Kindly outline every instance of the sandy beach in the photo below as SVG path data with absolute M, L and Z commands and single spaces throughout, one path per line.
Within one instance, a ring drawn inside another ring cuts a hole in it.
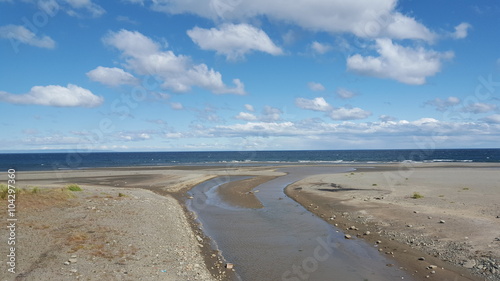
M 458 164 L 454 165 L 414 164 L 410 166 L 378 166 L 374 168 L 358 167 L 356 171 L 340 174 L 312 176 L 297 182 L 287 187 L 286 193 L 314 213 L 353 236 L 365 239 L 378 246 L 381 252 L 391 255 L 417 277 L 438 280 L 500 280 L 500 193 L 500 166 L 481 164 L 472 165 Z
M 274 178 L 285 175 L 276 167 L 135 167 L 43 172 L 17 172 L 18 188 L 26 189 L 17 202 L 16 255 L 16 274 L 0 271 L 0 280 L 234 280 L 233 270 L 225 268 L 225 261 L 219 253 L 211 249 L 210 241 L 184 203 L 187 198 L 186 192 L 198 183 L 217 177 L 250 176 L 249 178 L 223 185 L 219 190 L 221 197 L 230 204 L 244 208 L 261 208 L 261 203 L 254 195 L 255 187 Z M 365 239 L 395 260 L 418 280 L 499 280 L 500 250 L 500 200 L 498 190 L 500 186 L 500 165 L 444 165 L 358 167 L 351 173 L 329 174 L 307 177 L 288 186 L 285 193 L 320 217 L 358 239 Z M 66 185 L 77 183 L 83 191 L 68 191 Z M 8 229 L 1 228 L 0 237 L 9 237 Z M 6 242 L 0 253 L 3 257 L 9 253 Z M 0 219 L 6 222 L 6 212 L 2 212 Z

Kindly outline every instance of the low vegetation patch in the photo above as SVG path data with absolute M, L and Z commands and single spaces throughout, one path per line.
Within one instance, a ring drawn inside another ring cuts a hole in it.
M 414 192 L 412 196 L 411 197 L 411 198 L 416 199 L 424 198 L 424 196 L 417 192 Z
M 71 191 L 82 191 L 82 189 L 79 185 L 75 184 L 71 184 L 67 186 L 67 189 Z

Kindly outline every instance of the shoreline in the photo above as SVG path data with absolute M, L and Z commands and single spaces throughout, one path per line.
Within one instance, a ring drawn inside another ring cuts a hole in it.
M 436 280 L 499 280 L 500 274 L 497 270 L 500 260 L 500 244 L 493 235 L 500 234 L 496 213 L 500 214 L 500 209 L 496 203 L 499 198 L 494 189 L 500 181 L 499 165 L 475 165 L 469 163 L 460 165 L 434 165 L 430 167 L 425 165 L 414 167 L 382 166 L 374 168 L 366 168 L 358 167 L 356 171 L 348 173 L 314 176 L 303 179 L 291 184 L 285 188 L 285 193 L 291 198 L 319 217 L 350 235 L 365 240 L 379 248 L 381 252 L 394 258 L 399 264 L 416 277 L 422 280 L 429 278 Z M 477 174 L 476 185 L 467 188 L 466 177 Z M 481 195 L 488 190 L 494 197 L 485 202 Z M 410 199 L 412 192 L 419 192 L 423 194 L 423 199 Z M 492 204 L 492 209 L 480 208 L 488 202 Z M 476 225 L 481 219 L 481 229 Z M 494 179 L 486 181 L 485 176 Z
M 207 269 L 214 280 L 230 281 L 237 280 L 231 270 L 224 269 L 225 261 L 218 251 L 212 250 L 210 237 L 206 236 L 195 216 L 186 206 L 187 192 L 196 185 L 214 177 L 235 176 L 250 176 L 246 180 L 234 182 L 221 192 L 227 195 L 225 200 L 236 205 L 241 204 L 255 207 L 255 195 L 248 193 L 261 183 L 285 174 L 276 170 L 283 166 L 265 166 L 243 167 L 239 166 L 223 167 L 204 166 L 184 167 L 175 166 L 167 167 L 114 167 L 79 170 L 22 172 L 17 173 L 19 180 L 26 186 L 38 186 L 42 189 L 63 186 L 70 183 L 78 183 L 85 189 L 106 193 L 110 190 L 137 193 L 133 198 L 125 197 L 135 206 L 144 206 L 134 198 L 144 196 L 156 201 L 144 192 L 152 192 L 166 198 L 174 198 L 183 214 L 184 220 L 189 224 L 190 245 L 196 245 L 197 250 L 191 254 L 201 256 Z M 284 191 L 287 195 L 301 204 L 308 210 L 332 224 L 336 224 L 345 232 L 355 237 L 359 233 L 361 238 L 375 245 L 375 241 L 381 240 L 380 248 L 411 273 L 415 271 L 419 278 L 425 278 L 425 274 L 430 276 L 431 280 L 447 280 L 441 278 L 456 277 L 458 272 L 458 280 L 479 280 L 477 276 L 470 275 L 470 270 L 466 270 L 461 266 L 451 266 L 449 262 L 442 262 L 443 256 L 435 257 L 431 254 L 423 254 L 422 247 L 411 247 L 402 240 L 410 238 L 415 239 L 414 244 L 425 243 L 429 246 L 436 245 L 433 236 L 428 239 L 397 235 L 410 229 L 420 235 L 424 233 L 417 221 L 412 229 L 403 224 L 398 224 L 384 217 L 377 221 L 375 212 L 369 216 L 360 211 L 375 210 L 378 203 L 383 203 L 386 208 L 405 209 L 389 200 L 394 190 L 385 190 L 380 182 L 376 186 L 365 187 L 361 190 L 325 191 L 313 194 L 318 187 L 332 189 L 333 179 L 327 177 L 345 174 L 332 174 L 322 178 L 306 177 L 288 186 Z M 372 174 L 388 172 L 396 173 L 395 177 L 389 177 L 394 183 L 405 178 L 417 178 L 418 173 L 409 174 L 412 169 L 419 171 L 448 170 L 452 172 L 459 168 L 465 171 L 476 168 L 495 169 L 500 168 L 500 164 L 484 163 L 449 163 L 443 164 L 427 163 L 413 166 L 403 165 L 295 165 L 299 166 L 329 166 L 336 167 L 343 166 L 356 168 L 355 174 Z M 425 209 L 414 212 L 418 206 L 406 209 L 407 216 L 424 216 Z M 305 190 L 294 190 L 297 184 L 308 187 L 312 193 L 307 196 Z M 366 201 L 360 200 L 359 193 L 367 191 L 370 199 Z M 453 220 L 446 219 L 445 227 L 452 224 Z M 346 229 L 353 225 L 357 227 L 358 231 Z M 416 256 L 425 257 L 425 261 L 417 261 Z M 390 221 L 385 225 L 376 223 L 384 220 Z M 426 269 L 430 265 L 437 265 L 437 269 Z M 119 203 L 123 198 L 109 198 Z M 482 261 L 478 258 L 472 260 L 479 265 Z M 346 197 L 334 198 L 340 194 L 349 195 Z M 500 266 L 500 261 L 496 255 L 495 263 Z M 367 230 L 371 231 L 371 235 L 362 235 Z M 99 200 L 109 200 L 98 194 Z M 336 219 L 330 220 L 332 214 L 336 214 Z M 329 195 L 328 200 L 323 197 L 325 193 Z M 65 205 L 62 209 L 75 207 Z M 432 196 L 425 194 L 425 200 Z M 349 205 L 349 200 L 357 204 Z M 456 247 L 467 245 L 458 243 Z M 358 199 L 349 198 L 358 195 Z M 431 275 L 432 270 L 438 272 Z M 1 181 L 7 181 L 0 176 Z M 30 214 L 35 217 L 39 214 Z M 412 203 L 424 201 L 411 201 Z M 230 188 L 233 192 L 227 192 Z

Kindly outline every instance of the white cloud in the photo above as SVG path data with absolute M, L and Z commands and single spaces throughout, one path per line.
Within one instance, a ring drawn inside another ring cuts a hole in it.
M 500 114 L 494 114 L 489 116 L 488 116 L 482 119 L 485 122 L 489 123 L 500 124 Z
M 325 111 L 330 111 L 332 108 L 325 100 L 323 97 L 318 97 L 311 100 L 303 98 L 298 98 L 295 100 L 295 104 L 300 108 L 309 110 L 327 112 Z
M 354 107 L 356 108 L 345 108 L 341 107 L 343 108 L 336 108 L 332 110 L 329 114 L 330 117 L 334 120 L 353 120 L 364 119 L 372 115 L 371 111 L 366 111 L 360 108 Z
M 468 105 L 463 108 L 462 109 L 463 112 L 469 112 L 477 114 L 481 113 L 485 113 L 496 110 L 497 109 L 497 105 L 492 104 L 480 103 L 474 103 Z
M 269 106 L 265 106 L 263 110 L 262 115 L 260 118 L 262 121 L 268 122 L 272 122 L 279 121 L 281 118 L 281 114 L 283 113 L 280 109 L 273 107 Z
M 339 88 L 336 92 L 336 96 L 343 99 L 348 99 L 352 98 L 357 95 L 353 92 L 343 88 Z
M 324 91 L 325 89 L 325 87 L 320 83 L 313 82 L 309 82 L 308 85 L 309 89 L 313 91 Z
M 338 108 L 333 107 L 327 103 L 323 97 L 319 97 L 312 100 L 301 98 L 296 98 L 295 103 L 299 108 L 316 111 L 326 112 L 329 117 L 334 120 L 353 120 L 364 119 L 372 115 L 371 111 L 366 111 L 360 108 L 346 108 L 342 107 Z
M 115 19 L 120 22 L 130 23 L 131 24 L 136 25 L 140 23 L 135 20 L 132 20 L 132 19 L 126 16 L 122 16 L 120 15 L 115 18 Z
M 257 120 L 257 118 L 254 114 L 245 112 L 241 112 L 234 118 L 241 120 L 252 121 Z
M 94 3 L 90 0 L 64 0 L 71 8 L 79 10 L 84 10 L 89 13 L 92 17 L 98 17 L 103 15 L 106 11 L 100 6 Z M 80 13 L 75 10 L 69 10 L 66 12 L 70 15 L 80 17 L 81 15 Z
M 356 141 L 360 141 L 368 137 L 376 139 L 388 138 L 391 139 L 402 137 L 407 139 L 410 144 L 416 145 L 417 139 L 415 137 L 428 142 L 438 142 L 443 139 L 448 141 L 452 138 L 459 138 L 466 135 L 497 135 L 500 131 L 500 125 L 471 122 L 460 122 L 454 123 L 441 121 L 431 118 L 423 118 L 413 121 L 402 120 L 398 121 L 368 122 L 355 123 L 349 121 L 337 123 L 311 122 L 249 122 L 244 124 L 222 125 L 216 126 L 212 128 L 206 128 L 195 133 L 192 137 L 199 134 L 205 137 L 238 137 L 259 136 L 294 137 L 296 141 L 298 136 L 301 139 L 307 136 L 330 141 L 332 137 L 341 135 L 343 138 Z M 495 121 L 500 122 L 500 116 L 495 116 Z M 439 131 L 439 138 L 435 135 Z
M 421 47 L 417 48 L 405 47 L 397 44 L 393 44 L 392 40 L 388 39 L 377 39 L 376 42 L 377 51 L 379 55 L 378 57 L 368 56 L 364 57 L 358 54 L 348 57 L 347 62 L 347 66 L 348 70 L 363 75 L 376 77 L 393 79 L 403 83 L 417 85 L 425 84 L 427 77 L 432 76 L 439 72 L 442 66 L 442 60 L 446 59 L 450 59 L 454 56 L 453 52 L 440 53 L 432 50 L 426 50 Z
M 55 48 L 56 44 L 54 40 L 50 37 L 46 36 L 39 37 L 34 33 L 23 26 L 15 25 L 6 25 L 4 26 L 0 26 L 0 38 L 8 39 L 11 40 L 12 45 L 15 49 L 19 43 L 27 44 L 33 46 L 43 48 L 51 49 Z
M 138 57 L 154 55 L 160 52 L 160 45 L 141 33 L 136 31 L 130 31 L 123 29 L 118 32 L 110 32 L 101 40 L 106 44 L 114 47 L 123 52 L 125 56 L 134 58 Z
M 455 27 L 455 31 L 452 35 L 453 38 L 458 39 L 462 39 L 467 37 L 468 35 L 468 31 L 472 26 L 468 23 L 464 23 L 461 23 Z
M 68 84 L 67 87 L 57 85 L 41 86 L 33 86 L 29 93 L 18 95 L 0 91 L 0 101 L 16 104 L 28 104 L 49 106 L 62 107 L 95 107 L 100 105 L 104 102 L 104 98 L 94 95 L 91 91 L 72 84 Z
M 245 104 L 244 106 L 246 110 L 251 111 L 249 112 L 254 112 L 255 110 L 253 106 L 249 104 Z
M 447 110 L 450 107 L 460 104 L 461 100 L 460 99 L 456 97 L 451 96 L 445 99 L 436 98 L 433 100 L 432 100 L 425 102 L 425 105 L 428 105 L 436 107 L 436 110 L 443 112 Z
M 99 82 L 106 85 L 115 87 L 122 85 L 134 85 L 138 83 L 138 79 L 131 74 L 119 68 L 111 68 L 99 66 L 99 67 L 86 73 L 87 76 L 93 81 Z
M 354 0 L 350 1 L 336 0 L 295 0 L 292 6 L 288 0 L 276 0 L 272 1 L 264 0 L 211 1 L 155 0 L 152 5 L 152 9 L 172 14 L 191 13 L 214 20 L 221 18 L 227 21 L 241 21 L 250 19 L 255 17 L 264 16 L 272 20 L 276 20 L 294 24 L 303 28 L 315 31 L 322 31 L 336 33 L 350 32 L 359 37 L 368 38 L 376 38 L 385 37 L 397 39 L 420 39 L 428 41 L 434 40 L 436 35 L 423 25 L 419 23 L 413 18 L 404 15 L 396 11 L 397 0 Z
M 386 115 L 380 115 L 379 118 L 380 121 L 383 122 L 393 121 L 397 121 L 397 118 L 392 116 Z
M 205 29 L 197 27 L 187 31 L 188 36 L 203 50 L 213 50 L 217 52 L 217 54 L 225 55 L 228 60 L 233 60 L 242 59 L 248 53 L 252 51 L 259 51 L 275 55 L 279 55 L 283 54 L 282 49 L 275 45 L 266 33 L 262 30 L 247 24 L 224 24 L 217 28 Z
M 222 80 L 222 75 L 204 64 L 194 64 L 189 56 L 180 55 L 176 55 L 171 51 L 162 51 L 159 44 L 146 36 L 136 31 L 121 30 L 118 32 L 111 32 L 103 38 L 103 42 L 108 45 L 115 47 L 122 52 L 128 68 L 141 75 L 153 75 L 161 79 L 162 83 L 162 88 L 171 90 L 177 92 L 185 92 L 190 91 L 193 85 L 210 91 L 216 94 L 236 94 L 241 95 L 246 94 L 243 83 L 238 79 L 233 79 L 234 87 L 228 87 Z
M 151 134 L 146 132 L 119 132 L 116 136 L 118 140 L 125 141 L 143 141 L 148 140 L 152 138 Z
M 323 44 L 316 41 L 314 41 L 311 45 L 312 50 L 316 53 L 321 55 L 326 53 L 332 50 L 332 46 L 328 44 Z
M 170 105 L 172 109 L 176 110 L 180 110 L 184 109 L 184 105 L 183 107 L 182 103 L 176 102 L 171 102 Z

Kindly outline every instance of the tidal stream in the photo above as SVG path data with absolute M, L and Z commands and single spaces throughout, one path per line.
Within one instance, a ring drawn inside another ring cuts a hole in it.
M 227 261 L 233 263 L 237 274 L 241 280 L 248 281 L 287 280 L 294 281 L 307 280 L 330 281 L 363 281 L 412 280 L 412 276 L 396 267 L 387 267 L 395 262 L 379 252 L 375 247 L 360 239 L 346 240 L 341 230 L 325 222 L 285 195 L 283 190 L 288 185 L 309 175 L 345 172 L 353 169 L 342 167 L 287 167 L 279 170 L 288 174 L 265 183 L 255 188 L 257 197 L 265 207 L 261 209 L 250 209 L 234 207 L 221 200 L 217 192 L 218 186 L 227 182 L 242 179 L 246 177 L 223 177 L 210 180 L 196 186 L 189 192 L 194 199 L 188 200 L 188 208 L 195 213 L 204 230 Z

